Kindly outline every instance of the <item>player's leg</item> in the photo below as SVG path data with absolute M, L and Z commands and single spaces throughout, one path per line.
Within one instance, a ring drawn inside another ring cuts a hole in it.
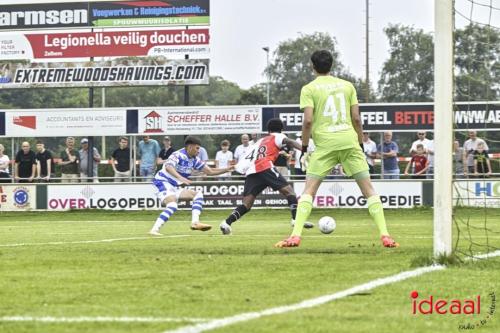
M 326 148 L 317 147 L 315 151 L 312 153 L 306 174 L 306 181 L 304 190 L 298 202 L 297 212 L 295 224 L 292 234 L 288 239 L 279 242 L 274 245 L 277 247 L 294 247 L 299 246 L 301 239 L 302 231 L 304 227 L 304 224 L 309 217 L 313 206 L 313 199 L 323 180 L 330 172 L 335 165 L 339 163 L 337 153 Z
M 250 175 L 245 178 L 243 203 L 234 209 L 231 213 L 226 220 L 222 221 L 220 225 L 220 229 L 223 234 L 228 235 L 232 233 L 231 224 L 239 219 L 250 210 L 253 205 L 255 199 L 267 186 L 266 182 L 261 173 L 258 173 Z
M 289 206 L 292 219 L 291 220 L 291 226 L 294 227 L 295 225 L 298 202 L 296 195 L 291 185 L 288 184 L 284 187 L 283 187 L 278 190 L 287 200 L 288 206 Z M 315 226 L 313 224 L 309 222 L 305 222 L 303 226 L 307 229 L 312 228 Z
M 252 194 L 248 194 L 243 197 L 243 201 L 241 205 L 237 206 L 226 219 L 221 222 L 220 227 L 221 232 L 225 235 L 231 235 L 232 231 L 231 225 L 238 220 L 244 215 L 251 210 L 256 197 Z
M 156 221 L 149 233 L 152 235 L 157 236 L 161 236 L 160 229 L 171 217 L 177 210 L 178 206 L 177 205 L 177 199 L 176 195 L 170 195 L 165 197 L 164 198 L 163 203 L 166 205 L 165 210 L 160 214 L 156 220 Z
M 341 157 L 343 168 L 347 175 L 352 175 L 359 187 L 363 195 L 367 200 L 369 213 L 379 230 L 383 246 L 388 247 L 395 247 L 400 246 L 390 236 L 387 230 L 383 207 L 380 198 L 375 191 L 372 185 L 367 163 L 364 154 L 358 147 L 346 150 L 341 152 Z
M 186 200 L 192 200 L 192 215 L 191 230 L 207 231 L 211 229 L 211 225 L 205 224 L 200 222 L 199 219 L 202 211 L 204 200 L 203 193 L 200 191 L 196 191 L 185 189 L 180 192 L 179 199 Z

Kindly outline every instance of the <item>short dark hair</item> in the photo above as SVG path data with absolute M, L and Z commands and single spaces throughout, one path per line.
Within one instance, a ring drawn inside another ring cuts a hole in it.
M 123 140 L 128 142 L 128 138 L 124 136 L 121 136 L 118 141 L 122 141 Z
M 325 50 L 316 50 L 311 56 L 311 61 L 315 70 L 319 73 L 322 74 L 327 74 L 331 69 L 333 62 L 333 57 L 331 53 L 329 51 Z
M 268 132 L 273 133 L 281 133 L 283 129 L 283 122 L 278 118 L 273 118 L 268 121 L 267 126 Z
M 44 144 L 43 141 L 39 140 L 38 141 L 37 139 L 36 144 Z
M 201 141 L 198 137 L 192 136 L 187 136 L 184 142 L 185 146 L 187 146 L 193 144 L 197 145 L 201 145 Z
M 221 142 L 221 146 L 230 146 L 230 144 L 229 140 L 226 139 Z

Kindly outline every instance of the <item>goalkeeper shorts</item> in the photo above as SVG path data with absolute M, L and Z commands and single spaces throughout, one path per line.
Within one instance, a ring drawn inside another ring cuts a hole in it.
M 346 175 L 351 176 L 361 172 L 367 172 L 369 168 L 364 154 L 360 147 L 355 147 L 342 150 L 333 150 L 323 147 L 317 147 L 315 151 L 312 154 L 310 158 L 306 173 L 307 176 L 311 176 L 315 178 L 323 178 L 330 174 L 333 167 L 340 163 Z

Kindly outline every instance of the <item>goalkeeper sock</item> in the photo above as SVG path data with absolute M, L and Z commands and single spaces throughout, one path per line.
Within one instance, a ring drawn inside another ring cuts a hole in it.
M 226 220 L 226 223 L 230 225 L 234 222 L 239 219 L 251 209 L 247 209 L 245 205 L 241 205 L 237 207 L 236 207 Z
M 297 219 L 296 218 L 297 208 L 298 201 L 295 195 L 288 195 L 287 198 L 288 205 L 290 208 L 291 215 L 293 220 Z
M 382 204 L 378 195 L 376 195 L 369 197 L 367 201 L 369 213 L 377 226 L 381 235 L 389 235 L 388 231 L 387 230 L 386 223 L 384 215 L 383 208 Z
M 305 222 L 308 218 L 311 212 L 312 208 L 312 203 L 313 199 L 311 195 L 303 194 L 300 199 L 298 205 L 295 225 L 291 236 L 301 236 L 303 228 Z
M 167 222 L 170 217 L 174 214 L 178 207 L 176 202 L 172 202 L 167 204 L 166 208 L 160 215 L 157 219 L 152 229 L 154 231 L 159 232 L 160 229 L 165 222 Z

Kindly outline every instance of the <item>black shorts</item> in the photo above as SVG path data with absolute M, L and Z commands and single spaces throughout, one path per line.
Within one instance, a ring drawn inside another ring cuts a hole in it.
M 251 194 L 256 197 L 265 189 L 270 186 L 274 191 L 279 190 L 289 185 L 285 178 L 279 173 L 276 169 L 272 168 L 259 173 L 252 174 L 246 177 L 244 188 L 244 197 Z

